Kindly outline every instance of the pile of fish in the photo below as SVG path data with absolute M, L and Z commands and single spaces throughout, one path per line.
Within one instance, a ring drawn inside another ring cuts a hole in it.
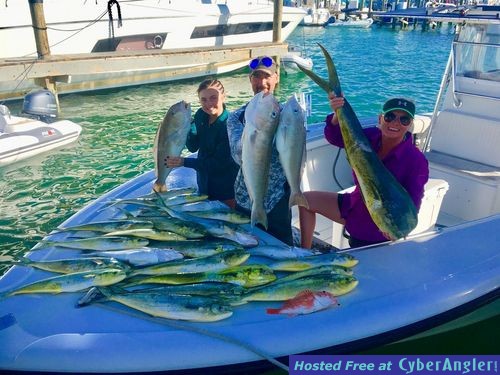
M 275 142 L 279 155 L 279 159 L 291 190 L 289 204 L 289 208 L 297 204 L 308 208 L 308 202 L 301 191 L 300 184 L 301 178 L 306 158 L 306 130 L 304 126 L 305 116 L 304 112 L 294 95 L 290 97 L 281 110 L 277 101 L 272 94 L 261 92 L 254 96 L 245 109 L 245 125 L 242 135 L 242 159 L 241 168 L 249 196 L 252 202 L 251 213 L 251 226 L 259 223 L 268 228 L 267 215 L 264 208 L 264 199 L 268 189 L 268 185 L 273 142 Z
M 236 306 L 253 301 L 286 301 L 303 296 L 314 305 L 314 301 L 331 300 L 325 293 L 338 297 L 353 290 L 358 282 L 353 275 L 352 268 L 358 261 L 350 254 L 332 253 L 321 254 L 312 250 L 286 246 L 260 244 L 257 238 L 242 228 L 250 220 L 219 202 L 206 200 L 206 196 L 195 195 L 192 189 L 186 188 L 109 202 L 105 206 L 107 220 L 59 228 L 34 247 L 32 254 L 37 251 L 49 251 L 52 258 L 59 253 L 65 254 L 75 252 L 75 256 L 62 259 L 38 261 L 23 258 L 16 261 L 16 265 L 36 268 L 58 274 L 0 294 L 0 299 L 22 294 L 39 293 L 87 292 L 79 301 L 78 306 L 114 301 L 153 316 L 181 320 L 207 322 L 225 319 L 232 315 Z M 308 313 L 323 308 L 311 306 L 296 313 Z M 282 313 L 290 313 L 290 302 Z

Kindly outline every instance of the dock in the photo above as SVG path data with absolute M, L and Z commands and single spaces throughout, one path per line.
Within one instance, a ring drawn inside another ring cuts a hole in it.
M 283 42 L 269 42 L 256 44 L 234 45 L 230 47 L 209 47 L 193 49 L 155 50 L 111 52 L 65 55 L 50 55 L 42 59 L 34 58 L 13 58 L 0 60 L 0 100 L 21 98 L 36 85 L 46 87 L 55 84 L 59 93 L 66 93 L 168 81 L 225 73 L 244 67 L 250 59 L 259 55 L 282 56 L 288 51 L 288 44 Z M 5 86 L 10 82 L 10 87 Z
M 446 7 L 431 8 L 433 7 L 423 8 L 416 8 L 398 9 L 391 11 L 375 11 L 371 12 L 371 16 L 377 23 L 393 23 L 391 24 L 401 23 L 403 27 L 407 26 L 411 23 L 423 22 L 424 27 L 440 25 L 444 23 L 461 23 L 465 21 L 469 23 L 481 22 L 484 18 L 491 19 L 495 19 L 500 20 L 500 6 L 482 6 L 470 7 L 462 6 L 454 8 Z

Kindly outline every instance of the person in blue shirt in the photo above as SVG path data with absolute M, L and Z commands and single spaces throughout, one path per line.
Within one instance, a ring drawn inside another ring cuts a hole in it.
M 279 159 L 279 154 L 273 142 L 267 193 L 264 200 L 264 206 L 268 219 L 268 225 L 267 232 L 288 245 L 293 245 L 293 239 L 291 221 L 291 211 L 289 207 L 290 188 Z M 273 93 L 278 81 L 277 65 L 273 58 L 266 56 L 259 56 L 249 62 L 249 79 L 254 95 L 260 92 Z M 240 166 L 242 162 L 242 144 L 241 139 L 245 123 L 245 116 L 246 104 L 229 114 L 227 126 L 232 157 Z M 250 215 L 252 203 L 244 179 L 242 171 L 236 177 L 235 186 L 236 210 Z
M 207 79 L 200 84 L 197 91 L 201 107 L 195 114 L 191 129 L 187 136 L 186 147 L 191 152 L 198 152 L 197 158 L 188 158 L 168 156 L 165 160 L 167 167 L 173 168 L 182 166 L 195 169 L 197 173 L 198 190 L 200 194 L 207 194 L 210 200 L 220 200 L 232 208 L 235 208 L 234 189 L 234 182 L 240 168 L 232 158 L 229 146 L 226 124 L 229 113 L 225 106 L 225 91 L 221 82 L 216 79 Z

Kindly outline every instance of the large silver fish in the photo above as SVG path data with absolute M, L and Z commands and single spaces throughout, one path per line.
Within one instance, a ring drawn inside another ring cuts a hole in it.
M 262 224 L 267 230 L 268 223 L 264 205 L 264 199 L 268 189 L 269 175 L 272 151 L 272 145 L 279 119 L 280 110 L 279 104 L 272 94 L 265 94 L 261 92 L 254 96 L 247 106 L 245 112 L 245 125 L 242 136 L 242 164 L 241 166 L 244 179 L 252 203 L 251 214 L 251 225 L 253 226 L 258 223 Z
M 281 111 L 279 121 L 275 137 L 276 147 L 279 153 L 279 158 L 290 188 L 289 208 L 295 205 L 302 206 L 308 208 L 308 203 L 301 190 L 300 184 L 306 158 L 306 130 L 304 125 L 305 119 L 305 113 L 294 95 L 292 95 L 285 104 Z
M 153 149 L 155 160 L 155 169 L 157 178 L 153 186 L 153 190 L 157 192 L 162 192 L 167 190 L 165 182 L 172 168 L 168 168 L 165 164 L 165 158 L 168 156 L 179 156 L 185 145 L 191 122 L 191 109 L 190 104 L 184 101 L 180 101 L 170 107 L 165 116 L 157 131 Z
M 393 240 L 407 236 L 417 225 L 417 210 L 410 196 L 397 180 L 392 173 L 388 171 L 372 148 L 353 109 L 346 98 L 344 105 L 335 111 L 338 118 L 348 160 L 358 179 L 364 201 L 371 217 L 382 233 Z M 325 48 L 319 44 L 325 57 L 329 75 L 328 82 L 311 71 L 299 66 L 299 68 L 328 93 L 333 92 L 338 96 L 342 95 L 340 83 L 333 60 Z

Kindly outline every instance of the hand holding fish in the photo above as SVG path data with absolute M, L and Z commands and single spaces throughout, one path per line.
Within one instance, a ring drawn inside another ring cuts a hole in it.
M 334 111 L 344 106 L 345 100 L 343 93 L 339 96 L 335 95 L 336 94 L 332 91 L 328 93 L 328 97 L 331 109 Z
M 165 166 L 167 166 L 169 168 L 173 168 L 180 167 L 184 166 L 184 158 L 182 157 L 171 156 L 167 156 L 165 159 Z

